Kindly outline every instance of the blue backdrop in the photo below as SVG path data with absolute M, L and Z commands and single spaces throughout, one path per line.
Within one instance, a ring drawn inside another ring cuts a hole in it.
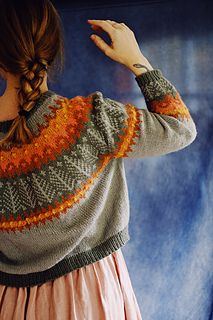
M 213 129 L 212 83 L 213 79 L 213 5 L 207 1 L 169 1 L 160 3 L 151 1 L 145 5 L 135 4 L 75 9 L 68 5 L 58 8 L 63 21 L 66 45 L 66 65 L 64 73 L 53 83 L 49 83 L 49 88 L 60 94 L 71 98 L 77 95 L 86 95 L 97 90 L 102 91 L 106 96 L 124 103 L 129 102 L 140 108 L 146 108 L 145 101 L 132 73 L 124 67 L 106 57 L 93 43 L 88 37 L 93 33 L 86 19 L 108 19 L 126 23 L 134 32 L 142 51 L 154 68 L 159 68 L 178 90 L 189 109 L 196 124 L 198 133 L 196 140 L 189 146 L 181 151 L 162 156 L 139 159 L 124 159 L 129 192 L 131 214 L 130 219 L 130 240 L 123 250 L 130 276 L 139 305 L 143 320 L 213 320 L 213 314 L 213 159 L 212 155 Z M 104 34 L 102 38 L 110 44 L 108 36 Z

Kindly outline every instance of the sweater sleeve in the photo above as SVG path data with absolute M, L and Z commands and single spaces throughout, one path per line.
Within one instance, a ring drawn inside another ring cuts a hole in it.
M 139 158 L 163 155 L 180 150 L 191 144 L 195 140 L 197 133 L 196 127 L 194 122 L 187 107 L 184 103 L 179 93 L 176 89 L 163 75 L 160 69 L 153 69 L 135 77 L 135 79 L 145 99 L 147 109 L 139 109 L 131 103 L 124 104 L 120 102 L 104 96 L 100 91 L 93 92 L 93 107 L 91 117 L 98 136 L 102 144 L 97 145 L 100 154 L 107 154 L 114 158 L 126 157 L 131 158 Z

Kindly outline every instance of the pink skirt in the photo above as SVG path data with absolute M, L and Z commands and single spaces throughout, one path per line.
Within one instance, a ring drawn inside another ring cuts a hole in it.
M 9 320 L 66 320 L 143 320 L 140 311 L 133 289 L 124 257 L 120 248 L 110 255 L 96 262 L 73 271 L 52 281 L 49 281 L 39 286 L 30 287 L 29 294 L 26 287 L 22 288 L 8 287 L 0 284 L 0 320 Z

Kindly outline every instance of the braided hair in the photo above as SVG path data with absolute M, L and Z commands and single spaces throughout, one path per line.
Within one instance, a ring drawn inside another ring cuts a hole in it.
M 18 92 L 19 100 L 23 102 L 20 105 L 20 110 L 18 116 L 15 118 L 7 136 L 4 140 L 4 144 L 6 142 L 14 143 L 15 142 L 20 146 L 24 143 L 30 142 L 33 136 L 30 130 L 27 126 L 26 121 L 26 117 L 29 112 L 33 107 L 36 101 L 41 94 L 40 90 L 40 86 L 43 81 L 44 75 L 43 70 L 47 70 L 46 64 L 42 63 L 35 59 L 30 65 L 33 67 L 26 67 L 26 70 L 20 78 L 20 88 Z
M 19 147 L 26 143 L 30 143 L 33 138 L 33 134 L 27 125 L 26 116 L 34 106 L 41 94 L 41 86 L 48 69 L 56 60 L 55 69 L 58 75 L 58 68 L 62 71 L 64 64 L 64 39 L 61 20 L 55 8 L 49 0 L 24 0 L 20 1 L 14 0 L 0 0 L 0 59 L 0 66 L 6 71 L 19 76 L 19 81 L 20 85 L 18 89 L 19 112 L 18 115 L 13 121 L 5 137 L 0 142 L 0 149 L 8 148 L 15 144 Z M 59 64 L 56 63 L 59 58 Z

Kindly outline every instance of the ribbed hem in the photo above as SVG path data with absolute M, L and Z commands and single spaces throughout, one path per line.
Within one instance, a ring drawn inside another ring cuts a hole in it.
M 163 76 L 163 75 L 160 69 L 154 69 L 143 73 L 142 74 L 135 77 L 135 79 L 140 87 L 145 85 L 149 83 L 150 81 L 154 80 L 158 80 L 162 78 Z
M 130 238 L 128 231 L 128 225 L 123 230 L 118 233 L 105 241 L 105 242 L 94 248 L 86 252 L 83 252 L 70 257 L 64 259 L 49 269 L 41 272 L 24 274 L 24 275 L 11 274 L 0 271 L 0 284 L 12 287 L 30 287 L 43 284 L 45 282 L 53 280 L 66 274 L 74 270 L 95 262 L 100 260 L 105 257 L 117 250 L 127 242 Z

